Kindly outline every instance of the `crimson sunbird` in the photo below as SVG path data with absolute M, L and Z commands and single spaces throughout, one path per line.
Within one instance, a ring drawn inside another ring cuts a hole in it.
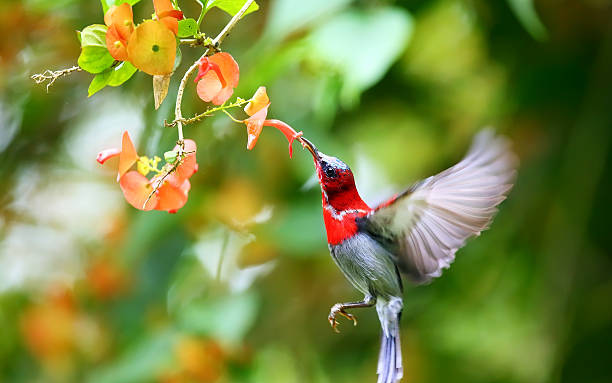
M 328 319 L 333 329 L 337 331 L 337 315 L 342 315 L 357 324 L 355 316 L 345 310 L 376 306 L 382 332 L 377 371 L 379 383 L 396 383 L 403 375 L 399 328 L 399 322 L 403 306 L 401 273 L 414 283 L 425 283 L 438 276 L 454 261 L 456 251 L 464 245 L 467 239 L 476 236 L 489 227 L 499 205 L 506 197 L 513 185 L 516 173 L 517 160 L 510 148 L 509 140 L 485 129 L 476 136 L 468 153 L 459 163 L 438 174 L 416 183 L 388 200 L 373 208 L 367 205 L 358 193 L 351 169 L 339 159 L 322 153 L 307 139 L 300 137 L 301 144 L 312 153 L 322 193 L 323 215 L 331 257 L 352 285 L 364 295 L 363 301 L 336 304 L 331 308 Z

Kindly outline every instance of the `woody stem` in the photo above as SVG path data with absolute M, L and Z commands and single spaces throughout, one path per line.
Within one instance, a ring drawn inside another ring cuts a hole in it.
M 203 55 L 190 66 L 183 76 L 180 83 L 177 95 L 175 107 L 175 121 L 177 121 L 178 139 L 179 144 L 181 148 L 184 141 L 182 117 L 181 105 L 185 87 L 186 87 L 189 76 L 198 68 L 199 62 L 201 59 L 207 56 L 209 49 L 206 49 Z M 215 38 L 212 45 L 218 47 L 244 14 L 254 1 L 255 0 L 247 0 L 243 6 Z
M 44 83 L 45 81 L 49 81 L 46 86 L 47 93 L 50 88 L 58 78 L 71 74 L 74 72 L 78 72 L 83 70 L 78 66 L 74 66 L 72 67 L 61 70 L 52 71 L 50 70 L 46 70 L 42 73 L 32 75 L 31 78 L 38 84 Z

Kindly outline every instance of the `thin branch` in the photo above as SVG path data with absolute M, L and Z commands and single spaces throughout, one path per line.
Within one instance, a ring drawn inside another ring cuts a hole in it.
M 223 39 L 228 35 L 231 30 L 237 23 L 255 0 L 247 0 L 243 6 L 238 12 L 230 21 L 225 27 L 217 36 L 213 41 L 213 45 L 218 46 L 222 43 Z
M 180 39 L 179 42 L 180 44 L 187 45 L 194 47 L 201 46 L 209 50 L 211 49 L 216 50 L 217 50 L 215 46 L 213 45 L 213 41 L 211 38 L 207 37 L 203 34 L 199 34 L 192 38 L 188 38 Z
M 233 121 L 237 123 L 243 123 L 243 121 L 241 120 L 239 120 L 234 117 L 225 109 L 221 110 Z
M 56 80 L 67 75 L 78 72 L 83 70 L 78 66 L 73 66 L 73 67 L 60 70 L 50 71 L 52 70 L 46 70 L 42 73 L 32 75 L 31 77 L 37 84 L 41 84 L 47 81 L 49 81 L 46 87 L 46 91 L 49 92 L 49 87 L 53 85 Z
M 183 126 L 197 122 L 201 121 L 203 118 L 211 116 L 216 112 L 221 111 L 225 111 L 230 108 L 239 107 L 246 104 L 252 100 L 245 100 L 238 98 L 235 102 L 228 105 L 223 105 L 216 107 L 212 107 L 203 112 L 192 117 L 187 119 L 182 118 L 181 122 Z M 173 127 L 178 124 L 178 120 L 174 120 L 171 122 L 166 122 L 164 123 L 166 127 Z

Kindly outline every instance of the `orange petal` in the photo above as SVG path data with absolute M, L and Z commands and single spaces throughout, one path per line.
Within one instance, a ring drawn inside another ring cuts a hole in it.
M 122 178 L 125 173 L 138 161 L 139 157 L 127 131 L 123 133 L 122 142 L 122 148 L 120 156 L 118 171 L 118 180 Z
M 176 18 L 169 16 L 161 18 L 160 17 L 160 22 L 161 22 L 172 32 L 173 32 L 175 36 L 178 32 L 178 21 Z
M 126 45 L 124 40 L 122 40 L 118 31 L 117 30 L 114 24 L 108 28 L 106 35 L 106 42 L 107 48 L 114 59 L 121 61 L 128 61 L 128 54 Z
M 213 55 L 208 58 L 212 62 L 218 65 L 220 69 L 224 79 L 229 87 L 233 88 L 237 87 L 239 80 L 239 67 L 237 63 L 230 54 L 225 52 L 221 52 Z
M 209 69 L 214 71 L 217 75 L 222 87 L 224 88 L 228 86 L 228 85 L 223 76 L 223 74 L 221 71 L 221 70 L 217 64 L 213 62 L 209 62 L 208 65 Z
M 247 126 L 247 132 L 248 136 L 247 149 L 252 150 L 256 144 L 263 127 L 264 122 L 266 118 L 267 114 L 268 107 L 266 106 L 250 117 L 244 121 Z
M 218 78 L 215 72 L 209 70 L 199 81 L 197 85 L 197 93 L 200 98 L 205 102 L 209 102 L 221 91 L 222 87 L 221 83 Z
M 182 184 L 184 180 L 188 179 L 197 171 L 198 167 L 196 160 L 196 152 L 197 148 L 195 142 L 189 139 L 185 139 L 185 152 L 193 152 L 186 155 L 173 174 L 177 179 L 177 183 Z M 175 151 L 178 150 L 178 144 L 174 149 Z
M 177 210 L 184 206 L 188 198 L 188 192 L 190 188 L 190 184 L 188 180 L 184 180 L 180 185 L 176 186 L 176 182 L 172 179 L 172 175 L 170 175 L 165 183 L 159 188 L 158 192 L 159 200 L 158 204 L 155 208 L 156 210 L 171 211 Z
M 154 7 L 156 15 L 160 15 L 164 13 L 175 9 L 173 7 L 171 1 L 172 0 L 153 0 Z
M 131 36 L 128 43 L 128 55 L 130 60 L 135 67 L 151 75 L 163 75 L 172 73 L 174 65 L 176 53 L 176 39 L 173 33 L 162 22 L 153 20 L 148 20 L 139 25 L 134 31 Z
M 133 16 L 132 7 L 127 3 L 123 3 L 115 8 L 110 15 L 111 24 L 115 26 L 120 36 L 123 41 L 127 41 L 132 33 L 134 29 Z M 105 17 L 105 23 L 106 21 L 106 15 Z
M 149 180 L 144 176 L 136 171 L 130 171 L 121 177 L 120 182 L 120 186 L 127 202 L 137 209 L 147 211 L 156 208 L 159 201 L 159 197 L 158 194 L 153 194 L 147 202 L 147 199 L 153 190 L 153 188 Z
M 246 106 L 244 110 L 250 117 L 263 108 L 269 106 L 270 102 L 266 91 L 266 87 L 260 86 L 255 93 L 252 99 Z
M 224 103 L 232 96 L 233 92 L 233 88 L 232 88 L 228 86 L 223 88 L 222 88 L 212 100 L 211 102 L 216 105 L 221 105 Z
M 111 5 L 105 14 L 104 17 L 104 21 L 106 26 L 110 26 L 112 23 L 112 15 L 115 10 L 118 7 L 115 5 Z

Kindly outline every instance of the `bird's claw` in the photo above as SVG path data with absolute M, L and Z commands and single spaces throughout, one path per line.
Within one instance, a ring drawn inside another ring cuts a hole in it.
M 340 332 L 337 327 L 338 326 L 338 322 L 335 315 L 339 314 L 352 321 L 355 327 L 357 324 L 357 318 L 353 314 L 347 313 L 344 309 L 342 305 L 336 304 L 331 308 L 330 313 L 328 317 L 328 320 L 334 332 L 338 333 Z

